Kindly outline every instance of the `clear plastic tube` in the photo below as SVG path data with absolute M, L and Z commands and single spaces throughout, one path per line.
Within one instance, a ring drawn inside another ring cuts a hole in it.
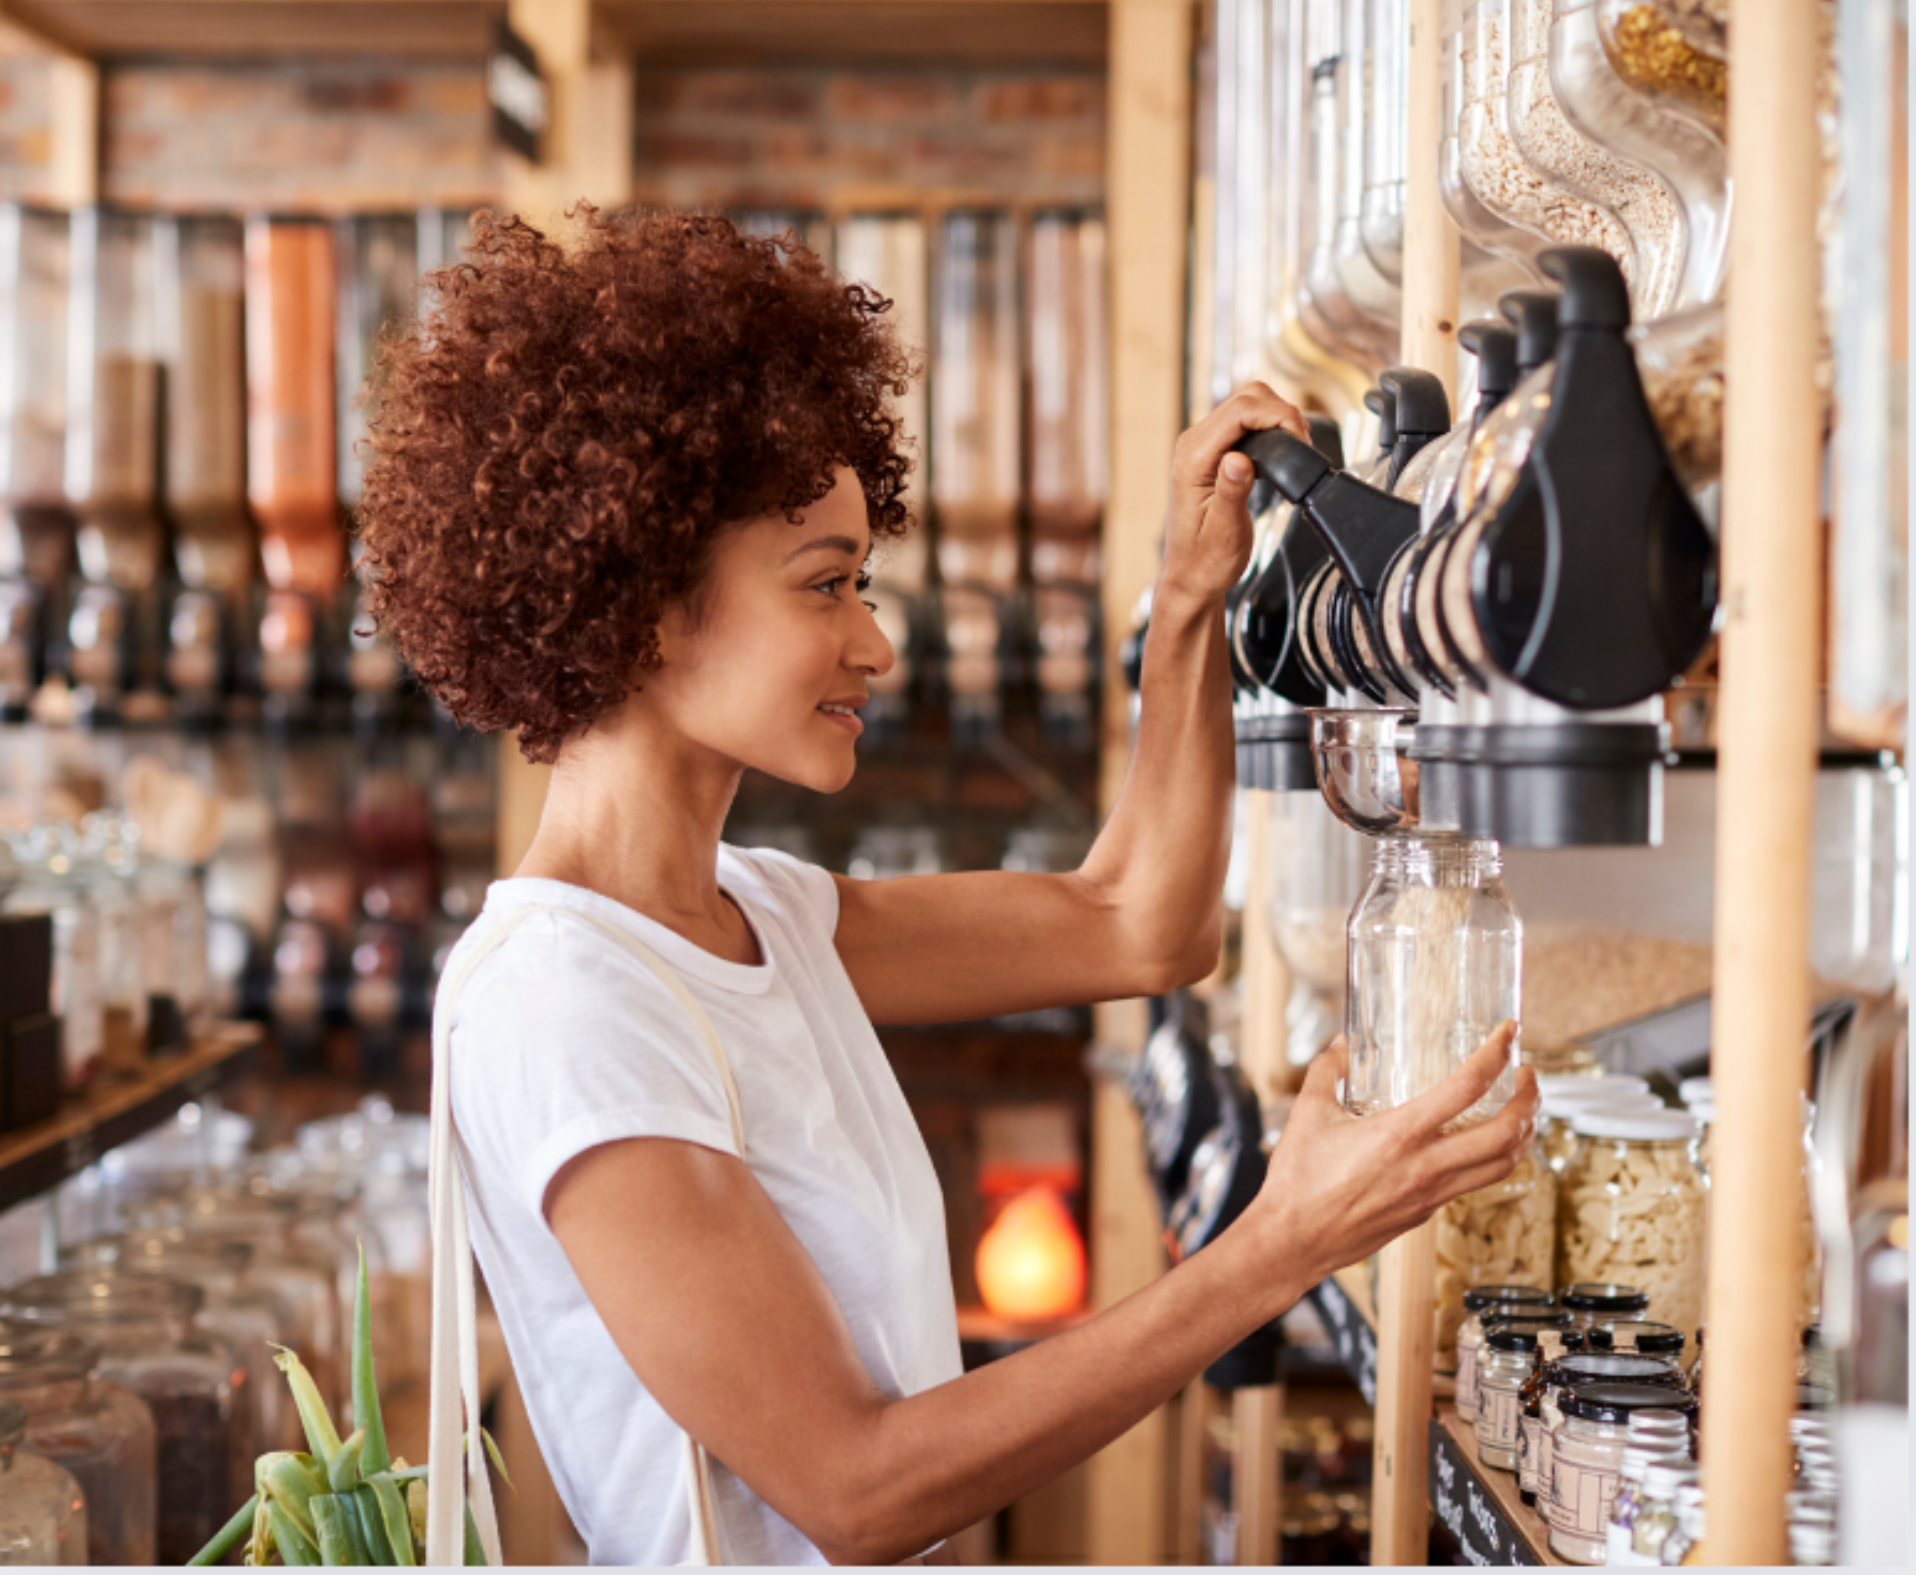
M 1618 259 L 1628 279 L 1636 266 L 1628 232 L 1612 211 L 1569 192 L 1538 174 L 1509 135 L 1507 111 L 1512 41 L 1512 0 L 1473 0 L 1464 9 L 1460 46 L 1463 99 L 1458 135 L 1462 176 L 1474 196 L 1498 218 L 1556 244 L 1596 245 Z
M 1099 533 L 1106 496 L 1108 464 L 1105 286 L 1106 238 L 1102 216 L 1089 213 L 1055 212 L 1034 215 L 1031 225 L 1026 297 L 1029 398 L 1027 417 L 1032 573 L 1037 584 L 1097 582 Z
M 1367 247 L 1363 223 L 1372 116 L 1394 119 L 1402 107 L 1379 108 L 1377 102 L 1379 50 L 1369 32 L 1368 0 L 1342 0 L 1342 31 L 1338 77 L 1338 120 L 1341 146 L 1336 230 L 1333 244 L 1337 276 L 1353 306 L 1381 330 L 1394 336 L 1399 332 L 1401 297 L 1397 282 L 1378 268 Z

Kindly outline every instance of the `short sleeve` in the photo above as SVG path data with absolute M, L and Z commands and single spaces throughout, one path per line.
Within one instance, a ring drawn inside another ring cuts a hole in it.
M 542 1221 L 545 1190 L 564 1164 L 596 1146 L 631 1138 L 670 1138 L 737 1155 L 724 1086 L 710 1049 L 687 1010 L 641 962 L 588 922 L 552 912 L 530 916 L 480 964 L 456 1006 L 450 1048 L 454 1115 L 461 1141 L 479 1167 L 490 1175 L 513 1178 L 516 1195 Z
M 806 862 L 782 850 L 770 848 L 727 848 L 735 874 L 743 876 L 751 897 L 766 908 L 783 913 L 802 927 L 815 927 L 815 933 L 829 936 L 835 933 L 839 912 L 838 885 L 827 870 Z

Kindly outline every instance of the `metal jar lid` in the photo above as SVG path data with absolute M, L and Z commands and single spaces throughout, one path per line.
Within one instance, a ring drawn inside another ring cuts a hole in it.
M 1682 1353 L 1685 1343 L 1683 1333 L 1672 1325 L 1645 1320 L 1618 1319 L 1595 1323 L 1588 1332 L 1588 1344 L 1593 1351 L 1609 1352 L 1616 1348 L 1621 1336 L 1628 1335 L 1637 1352 L 1659 1355 L 1676 1355 Z
M 1575 1388 L 1594 1383 L 1642 1383 L 1683 1387 L 1683 1378 L 1674 1361 L 1666 1357 L 1592 1352 L 1566 1354 L 1553 1364 L 1553 1373 L 1562 1384 Z
M 1494 1306 L 1520 1306 L 1526 1308 L 1549 1308 L 1555 1305 L 1554 1296 L 1540 1288 L 1520 1285 L 1487 1285 L 1475 1287 L 1464 1292 L 1463 1305 L 1467 1312 L 1481 1312 Z
M 1612 1282 L 1586 1282 L 1569 1286 L 1558 1295 L 1562 1306 L 1575 1312 L 1607 1314 L 1626 1316 L 1647 1311 L 1650 1297 L 1639 1288 Z
M 1573 1388 L 1563 1407 L 1566 1415 L 1593 1422 L 1627 1422 L 1633 1413 L 1651 1410 L 1664 1410 L 1688 1414 L 1696 1408 L 1694 1397 L 1657 1385 L 1634 1383 L 1598 1383 Z

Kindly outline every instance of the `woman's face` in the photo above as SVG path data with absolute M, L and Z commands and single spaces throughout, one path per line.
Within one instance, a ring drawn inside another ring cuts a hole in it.
M 818 791 L 837 791 L 852 778 L 861 723 L 855 713 L 868 697 L 868 680 L 891 669 L 894 651 L 859 595 L 861 573 L 871 550 L 867 505 L 854 471 L 842 467 L 829 494 L 805 510 L 796 527 L 781 514 L 750 521 L 728 530 L 717 548 L 697 608 L 669 611 L 659 628 L 663 667 L 646 676 L 638 699 L 690 741 L 737 763 Z

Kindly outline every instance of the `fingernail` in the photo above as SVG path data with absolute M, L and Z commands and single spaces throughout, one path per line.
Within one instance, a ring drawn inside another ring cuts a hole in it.
M 1240 482 L 1249 478 L 1253 467 L 1246 456 L 1233 452 L 1224 458 L 1222 467 L 1225 475 L 1232 481 Z

